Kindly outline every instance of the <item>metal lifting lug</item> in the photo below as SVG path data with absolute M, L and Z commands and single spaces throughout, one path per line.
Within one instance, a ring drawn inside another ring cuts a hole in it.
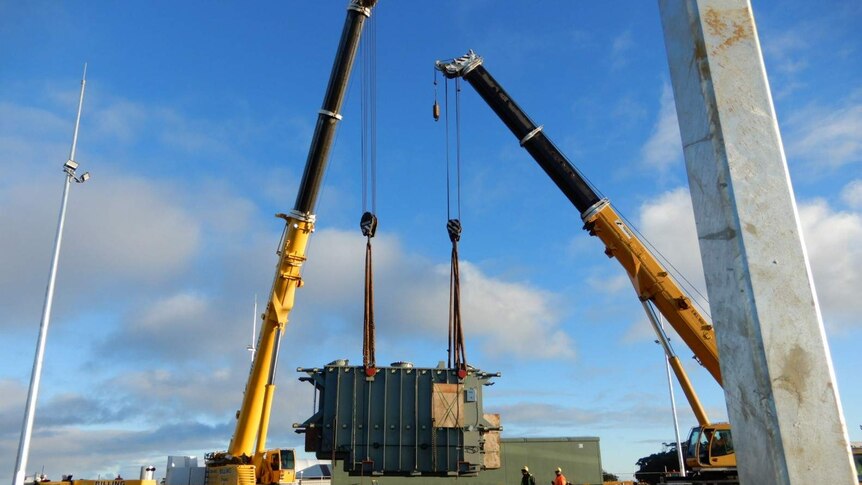
M 280 277 L 284 280 L 292 280 L 297 282 L 296 286 L 299 287 L 303 286 L 303 284 L 301 276 L 297 275 L 293 275 L 287 272 L 282 272 Z

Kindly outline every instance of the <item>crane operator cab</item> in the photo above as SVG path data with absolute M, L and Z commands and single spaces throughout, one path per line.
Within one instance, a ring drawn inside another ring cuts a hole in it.
M 272 449 L 267 451 L 263 459 L 264 463 L 261 483 L 274 484 L 292 484 L 295 480 L 295 451 L 292 449 Z
M 689 467 L 695 470 L 700 469 L 719 469 L 727 467 L 734 467 L 736 463 L 730 427 L 725 423 L 693 428 L 688 441 L 686 462 Z

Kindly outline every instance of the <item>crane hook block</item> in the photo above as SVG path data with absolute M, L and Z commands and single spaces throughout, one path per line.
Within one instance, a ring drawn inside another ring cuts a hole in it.
M 440 106 L 435 100 L 433 107 L 433 116 L 435 121 L 439 121 L 440 115 Z
M 364 212 L 361 218 L 360 225 L 363 235 L 367 237 L 374 237 L 378 223 L 377 217 L 373 213 L 369 212 Z
M 447 229 L 449 237 L 452 242 L 456 242 L 460 240 L 462 229 L 461 223 L 459 219 L 450 219 L 447 223 Z

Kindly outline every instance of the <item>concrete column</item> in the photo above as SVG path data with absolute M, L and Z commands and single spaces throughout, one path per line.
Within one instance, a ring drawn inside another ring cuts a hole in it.
M 747 0 L 659 0 L 663 28 L 705 275 L 716 332 L 727 406 L 732 427 L 741 483 L 750 485 L 827 483 L 848 485 L 857 483 L 846 428 L 819 307 L 815 293 L 779 131 L 750 4 Z

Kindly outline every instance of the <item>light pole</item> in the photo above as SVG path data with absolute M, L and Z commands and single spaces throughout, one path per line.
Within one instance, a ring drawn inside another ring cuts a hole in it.
M 671 406 L 674 424 L 674 428 L 677 448 L 677 456 L 679 464 L 679 472 L 681 477 L 686 477 L 685 462 L 684 460 L 677 411 L 673 386 L 673 382 L 671 374 L 671 365 L 669 356 L 665 355 L 665 363 L 668 385 Z M 658 321 L 663 332 L 663 323 L 661 319 Z
M 23 485 L 25 477 L 31 437 L 35 414 L 35 409 L 41 377 L 42 364 L 53 301 L 53 296 L 60 250 L 69 190 L 72 180 L 79 184 L 87 181 L 90 177 L 88 171 L 79 176 L 75 175 L 79 164 L 74 161 L 76 151 L 79 126 L 86 82 L 86 63 L 81 82 L 81 87 L 74 132 L 69 158 L 64 164 L 65 182 L 49 277 L 43 309 L 37 346 L 31 377 L 24 420 L 20 439 L 15 471 L 12 485 Z
M 672 348 L 668 337 L 664 330 L 662 319 L 655 312 L 652 306 L 647 301 L 642 301 L 643 307 L 652 326 L 658 338 L 655 342 L 663 347 L 664 353 L 671 407 L 673 416 L 675 436 L 677 447 L 677 456 L 679 463 L 679 476 L 686 477 L 685 463 L 683 454 L 679 428 L 675 398 L 673 390 L 673 382 L 671 376 L 671 363 L 672 359 L 676 361 L 679 367 L 678 358 Z M 697 403 L 697 408 L 694 413 L 699 416 L 698 411 L 701 404 Z M 688 385 L 686 376 L 686 382 L 680 384 L 684 386 Z M 682 372 L 681 367 L 676 368 Z

